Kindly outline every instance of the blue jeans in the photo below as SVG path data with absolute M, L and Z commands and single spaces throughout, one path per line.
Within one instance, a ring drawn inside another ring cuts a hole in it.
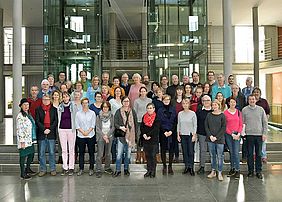
M 223 155 L 224 148 L 224 144 L 217 144 L 212 142 L 208 142 L 208 145 L 211 158 L 211 164 L 212 170 L 216 170 L 218 163 L 218 171 L 221 172 L 222 172 L 223 168 L 223 163 L 224 153 Z
M 123 155 L 125 152 L 124 165 L 124 170 L 129 170 L 129 165 L 131 154 L 131 147 L 128 146 L 128 144 L 123 144 L 118 138 L 117 141 L 117 152 L 116 167 L 116 171 L 119 172 L 121 171 L 121 163 Z
M 46 138 L 43 140 L 39 140 L 40 150 L 40 155 L 39 153 L 40 159 L 39 158 L 40 164 L 40 171 L 45 172 L 47 172 L 46 161 L 46 147 L 48 147 L 49 159 L 49 161 L 50 171 L 54 171 L 56 170 L 55 157 L 55 140 L 50 140 Z
M 186 168 L 194 168 L 194 142 L 192 142 L 192 135 L 181 135 L 181 143 L 183 152 L 183 156 L 185 167 Z
M 230 153 L 231 168 L 235 168 L 236 171 L 239 171 L 240 169 L 240 161 L 239 157 L 240 143 L 240 139 L 238 140 L 234 140 L 232 136 L 228 134 L 225 134 L 225 140 L 228 146 Z

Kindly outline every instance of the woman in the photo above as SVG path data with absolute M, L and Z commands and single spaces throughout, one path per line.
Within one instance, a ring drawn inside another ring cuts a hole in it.
M 75 91 L 77 91 L 81 93 L 81 98 L 87 97 L 86 96 L 86 92 L 83 91 L 83 86 L 81 82 L 82 81 L 77 81 L 75 84 L 75 88 L 73 92 L 71 94 L 71 100 L 74 100 L 74 95 Z
M 149 177 L 154 178 L 156 175 L 156 154 L 158 150 L 158 141 L 159 137 L 160 123 L 157 119 L 156 116 L 155 107 L 153 103 L 149 103 L 146 107 L 147 112 L 146 113 L 142 118 L 141 127 L 140 125 L 141 135 L 142 141 L 147 161 L 147 171 L 144 175 L 144 177 Z
M 101 110 L 101 106 L 103 101 L 102 99 L 102 95 L 101 92 L 96 92 L 95 95 L 95 102 L 90 105 L 89 108 L 91 110 L 95 112 L 96 116 L 98 116 Z
M 178 141 L 181 142 L 183 154 L 184 164 L 185 162 L 185 168 L 183 172 L 183 174 L 187 174 L 188 172 L 193 176 L 195 175 L 194 168 L 194 144 L 197 138 L 196 131 L 197 133 L 197 118 L 195 112 L 194 112 L 188 108 L 190 108 L 190 101 L 187 97 L 182 100 L 183 111 L 179 112 L 178 117 L 177 131 L 178 137 Z
M 134 106 L 134 102 L 139 96 L 139 90 L 141 87 L 145 87 L 145 85 L 141 83 L 141 78 L 140 74 L 136 73 L 132 76 L 132 77 L 134 84 L 131 85 L 128 96 L 130 98 L 131 102 L 131 106 Z
M 17 116 L 16 122 L 16 126 L 17 140 L 20 158 L 20 168 L 21 172 L 20 175 L 21 179 L 29 180 L 31 178 L 30 174 L 31 175 L 37 174 L 35 172 L 31 170 L 30 166 L 34 156 L 35 151 L 34 148 L 33 141 L 36 140 L 36 127 L 35 122 L 31 115 L 29 113 L 29 104 L 27 99 L 23 98 L 20 102 L 19 107 L 21 108 L 20 112 Z M 25 168 L 25 164 L 26 162 L 26 166 Z
M 111 88 L 109 90 L 110 95 L 113 96 L 114 96 L 114 92 L 115 88 L 120 87 L 120 81 L 119 77 L 114 77 L 113 80 L 113 84 Z M 125 96 L 125 92 L 123 88 L 122 89 L 122 96 Z
M 137 134 L 137 116 L 134 110 L 130 108 L 130 101 L 129 97 L 125 96 L 124 96 L 121 101 L 122 103 L 122 107 L 116 111 L 114 118 L 115 128 L 115 129 L 120 131 L 120 134 L 123 132 L 126 134 L 119 135 L 118 134 L 117 141 L 117 152 L 116 167 L 116 171 L 113 176 L 117 177 L 121 175 L 121 160 L 124 153 L 125 153 L 124 164 L 124 175 L 128 176 L 130 175 L 129 168 L 129 164 L 131 153 L 132 146 L 133 148 L 135 144 L 135 134 Z M 117 131 L 116 134 L 117 136 Z
M 102 97 L 103 102 L 104 101 L 108 101 L 112 99 L 113 98 L 109 93 L 109 86 L 107 85 L 102 85 L 101 89 Z
M 92 104 L 95 102 L 95 93 L 97 92 L 101 92 L 101 90 L 99 84 L 99 78 L 96 74 L 96 76 L 93 76 L 91 83 L 91 87 L 88 87 L 87 91 L 86 96 L 89 100 L 91 105 Z
M 176 140 L 177 142 L 177 135 L 173 132 L 177 131 L 175 130 L 176 124 L 176 113 L 175 109 L 171 104 L 171 98 L 169 95 L 165 95 L 164 94 L 163 99 L 164 106 L 158 110 L 157 115 L 157 116 L 160 121 L 160 132 L 159 139 L 160 137 L 161 157 L 163 165 L 163 169 L 162 172 L 164 176 L 168 173 L 172 175 L 174 174 L 172 167 L 173 158 L 175 150 Z M 169 150 L 169 165 L 167 170 L 166 157 L 166 151 Z
M 112 175 L 113 173 L 112 169 L 110 168 L 111 152 L 112 141 L 113 139 L 115 127 L 114 126 L 114 117 L 111 112 L 110 109 L 110 104 L 107 102 L 103 102 L 101 106 L 102 109 L 97 117 L 96 122 L 96 133 L 97 147 L 98 149 L 97 153 L 96 168 L 96 177 L 99 178 L 102 176 L 102 161 L 103 155 L 104 153 L 105 161 L 105 167 L 104 171 L 108 174 Z
M 151 91 L 148 92 L 147 97 L 152 99 L 157 96 L 157 93 L 156 92 L 159 87 L 160 89 L 160 84 L 157 82 L 152 82 L 151 87 Z
M 224 136 L 226 129 L 226 120 L 224 115 L 221 111 L 221 103 L 216 99 L 212 102 L 212 106 L 213 112 L 209 113 L 206 118 L 205 122 L 205 126 L 206 134 L 207 135 L 206 140 L 208 143 L 209 150 L 211 158 L 211 163 L 212 169 L 211 173 L 206 177 L 211 178 L 212 178 L 216 177 L 216 173 L 217 163 L 218 165 L 218 180 L 223 182 L 222 169 L 223 171 L 224 147 L 225 140 Z
M 184 87 L 184 97 L 186 97 L 190 99 L 191 99 L 193 95 L 192 92 L 192 88 L 190 84 L 185 84 Z
M 232 97 L 230 97 L 229 105 L 229 109 L 225 110 L 224 113 L 226 120 L 226 128 L 225 139 L 230 152 L 231 169 L 229 173 L 228 172 L 228 176 L 233 176 L 234 174 L 235 179 L 239 179 L 240 177 L 240 160 L 239 156 L 240 146 L 240 138 L 242 130 L 243 125 L 242 122 L 242 116 L 241 112 L 237 109 L 236 108 L 236 98 Z
M 66 92 L 68 92 L 68 88 L 66 83 L 62 83 L 60 86 L 60 91 L 61 93 Z
M 81 99 L 82 99 L 81 96 L 81 94 L 82 96 L 81 91 L 74 91 L 73 94 L 74 92 L 73 96 L 74 94 L 74 100 L 72 102 L 73 108 L 73 112 L 75 118 L 77 113 L 77 112 L 81 110 L 82 110 Z M 78 148 L 77 141 L 75 141 L 75 162 L 77 161 L 78 155 Z
M 227 105 L 225 101 L 224 95 L 220 92 L 219 91 L 216 95 L 215 99 L 216 99 L 220 102 L 221 106 L 221 109 L 219 109 L 223 112 L 227 109 L 228 109 Z
M 197 86 L 195 90 L 195 92 L 191 99 L 191 110 L 195 112 L 200 108 L 201 108 L 202 105 L 201 100 L 203 93 L 203 88 L 198 86 Z
M 203 84 L 203 95 L 207 95 L 211 97 L 211 87 L 209 83 L 207 82 Z
M 61 175 L 63 176 L 68 174 L 70 176 L 74 175 L 75 154 L 75 147 L 76 137 L 75 116 L 74 110 L 71 100 L 70 102 L 70 97 L 69 93 L 65 92 L 63 94 L 63 102 L 59 105 L 58 110 L 58 127 L 59 137 L 62 149 L 63 167 L 63 171 Z
M 158 88 L 156 91 L 156 98 L 155 96 L 152 100 L 152 102 L 155 106 L 155 108 L 156 114 L 160 108 L 163 107 L 163 100 L 162 102 L 163 96 L 163 90 L 162 88 Z

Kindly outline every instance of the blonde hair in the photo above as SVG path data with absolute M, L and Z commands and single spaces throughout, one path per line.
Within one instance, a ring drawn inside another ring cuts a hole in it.
M 169 98 L 171 101 L 171 96 L 167 94 L 164 94 L 163 97 L 163 99 Z
M 141 75 L 137 73 L 135 73 L 134 75 L 133 73 L 132 79 L 134 80 L 135 77 L 139 78 L 141 81 Z
M 216 103 L 218 106 L 220 111 L 221 109 L 222 111 L 221 106 L 221 102 L 220 104 L 219 100 L 215 99 L 212 103 Z

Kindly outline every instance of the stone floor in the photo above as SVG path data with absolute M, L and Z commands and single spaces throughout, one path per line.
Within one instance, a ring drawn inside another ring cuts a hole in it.
M 99 179 L 93 176 L 89 177 L 86 173 L 80 177 L 76 176 L 59 176 L 53 177 L 49 176 L 41 177 L 34 177 L 29 181 L 20 180 L 18 176 L 14 174 L 0 174 L 0 201 L 80 201 L 110 201 L 121 202 L 148 201 L 152 202 L 163 201 L 250 201 L 281 201 L 282 197 L 281 187 L 282 177 L 282 171 L 272 171 L 264 174 L 264 179 L 260 180 L 256 178 L 248 178 L 242 175 L 240 180 L 231 179 L 224 176 L 224 181 L 220 182 L 216 179 L 207 179 L 206 176 L 197 176 L 193 177 L 188 175 L 182 175 L 181 171 L 177 171 L 173 176 L 164 176 L 159 172 L 155 179 L 143 179 L 144 172 L 131 172 L 131 177 L 126 177 L 122 176 L 118 178 L 114 178 L 105 175 Z

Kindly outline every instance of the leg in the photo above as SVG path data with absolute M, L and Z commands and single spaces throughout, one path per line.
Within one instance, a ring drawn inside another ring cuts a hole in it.
M 192 169 L 194 169 L 194 147 L 195 143 L 193 142 L 192 141 L 192 135 L 191 135 L 189 136 L 188 137 L 188 143 L 187 141 L 188 148 L 187 153 L 188 151 L 188 167 Z
M 229 151 L 230 157 L 230 165 L 231 169 L 235 168 L 235 166 L 234 162 L 235 162 L 234 158 L 234 154 L 233 149 L 234 151 L 233 144 L 234 141 L 232 136 L 228 134 L 225 134 L 225 140 L 230 152 Z
M 34 153 L 30 154 L 29 154 L 27 158 L 26 169 L 30 169 L 30 166 L 32 162 L 34 157 Z
M 121 161 L 123 154 L 124 149 L 124 145 L 117 139 L 117 151 L 116 166 L 116 172 L 120 172 L 121 170 Z
M 55 156 L 55 140 L 49 140 L 46 142 L 48 142 L 49 158 L 49 163 L 50 171 L 53 172 L 51 171 L 56 171 L 56 167 Z
M 200 135 L 198 135 L 200 150 L 200 166 L 204 168 L 205 166 L 206 159 L 207 147 L 207 142 L 204 140 L 206 140 L 206 136 Z
M 181 142 L 183 155 L 183 159 L 185 166 L 185 168 L 188 168 L 188 138 L 190 138 L 186 135 L 182 135 L 180 136 L 181 138 Z
M 108 144 L 105 144 L 105 170 L 110 168 L 111 156 L 111 152 L 112 140 L 110 137 L 109 142 Z
M 250 135 L 246 137 L 247 150 L 248 156 L 247 160 L 248 166 L 248 172 L 251 173 L 249 172 L 253 173 L 254 171 L 254 160 L 253 156 L 254 150 L 254 137 Z
M 89 154 L 89 160 L 90 162 L 89 169 L 92 170 L 94 169 L 95 157 L 95 136 L 91 138 L 86 139 L 88 140 L 86 141 Z
M 84 163 L 85 149 L 86 145 L 85 140 L 85 138 L 83 138 L 77 137 L 77 144 L 79 148 L 79 166 L 80 170 L 84 170 Z
M 69 169 L 74 169 L 75 159 L 75 146 L 76 136 L 75 132 L 74 132 L 70 129 L 67 137 L 68 137 L 69 158 Z
M 240 160 L 239 156 L 240 146 L 240 138 L 239 140 L 235 140 L 233 141 L 233 145 L 232 149 L 233 147 L 232 153 L 233 151 L 233 155 L 235 170 L 238 171 L 240 170 Z
M 165 145 L 161 143 L 160 147 L 161 155 L 161 159 L 164 167 L 166 167 L 166 149 Z
M 254 137 L 255 139 L 255 150 L 256 156 L 255 169 L 256 173 L 261 173 L 262 169 L 262 160 L 261 162 L 262 157 L 261 153 L 262 149 L 262 143 L 263 145 L 262 138 L 261 136 L 256 136 Z
M 63 167 L 64 170 L 68 170 L 68 147 L 67 149 L 68 143 L 68 134 L 67 129 L 59 129 L 59 140 L 61 147 L 62 151 Z
M 20 156 L 19 162 L 20 164 L 20 169 L 21 173 L 20 171 L 20 176 L 23 177 L 26 175 L 25 170 L 25 162 L 26 156 Z
M 216 144 L 217 155 L 218 159 L 218 172 L 222 172 L 223 168 L 223 163 L 224 155 L 223 150 L 224 152 L 224 144 Z
M 266 144 L 266 141 L 262 141 L 262 159 L 265 160 L 267 159 Z
M 128 144 L 125 145 L 126 153 L 124 161 L 124 170 L 129 170 L 129 166 L 131 155 L 131 147 L 128 146 Z
M 143 145 L 143 150 L 144 150 L 147 161 L 147 172 L 151 172 L 151 168 L 152 170 L 151 165 L 151 160 L 152 160 L 150 156 L 150 153 L 152 153 L 151 150 L 150 145 L 146 144 Z
M 244 137 L 241 139 L 243 140 L 242 149 L 242 159 L 245 160 L 248 158 L 248 152 L 247 143 L 247 139 L 248 138 Z
M 112 156 L 112 161 L 115 162 L 117 157 L 117 139 L 115 136 L 112 142 L 111 150 Z
M 96 170 L 97 172 L 101 172 L 102 168 L 102 160 L 103 154 L 105 143 L 105 141 L 103 140 L 99 141 L 97 143 L 97 151 L 96 166 Z
M 209 150 L 211 158 L 211 166 L 212 170 L 216 170 L 217 165 L 216 160 L 216 148 L 215 143 L 209 142 L 208 141 Z
M 45 172 L 47 172 L 46 161 L 46 153 L 45 155 L 46 149 L 46 142 L 47 140 L 45 139 L 43 140 L 39 140 L 40 148 L 40 159 L 39 157 L 40 165 L 40 171 Z

